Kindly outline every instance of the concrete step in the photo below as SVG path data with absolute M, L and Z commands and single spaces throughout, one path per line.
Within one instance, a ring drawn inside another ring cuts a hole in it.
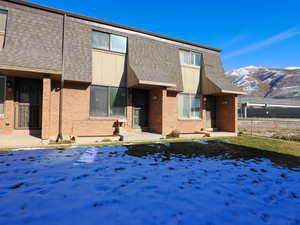
M 203 130 L 210 132 L 214 132 L 218 131 L 218 128 L 206 128 Z

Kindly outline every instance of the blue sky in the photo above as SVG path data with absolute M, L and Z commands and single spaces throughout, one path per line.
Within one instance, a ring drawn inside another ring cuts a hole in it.
M 217 0 L 165 1 L 161 0 L 143 1 L 127 1 L 117 0 L 111 1 L 89 0 L 84 1 L 80 0 L 64 1 L 60 0 L 31 0 L 33 2 L 89 16 L 162 34 L 186 40 L 223 49 L 222 55 L 224 64 L 226 70 L 252 65 L 275 67 L 279 67 L 300 66 L 300 0 L 287 0 L 283 1 L 275 0 Z

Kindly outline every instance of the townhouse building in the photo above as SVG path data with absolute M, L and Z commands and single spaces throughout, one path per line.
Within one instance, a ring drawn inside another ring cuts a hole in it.
M 117 125 L 128 131 L 138 129 L 165 135 L 175 130 L 185 133 L 192 133 L 202 130 L 216 128 L 221 131 L 237 132 L 237 95 L 244 93 L 226 79 L 220 55 L 221 49 L 214 48 L 146 31 L 72 13 L 27 2 L 14 0 L 0 0 L 0 134 L 5 135 L 23 134 L 28 135 L 40 135 L 43 140 L 58 136 L 68 137 L 113 135 Z

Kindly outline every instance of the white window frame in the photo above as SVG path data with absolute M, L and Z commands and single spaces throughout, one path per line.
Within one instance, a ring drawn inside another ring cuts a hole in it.
M 5 47 L 6 37 L 7 28 L 8 18 L 8 10 L 0 9 L 0 14 L 6 15 L 5 21 L 4 30 L 0 30 L 1 35 L 3 35 L 3 42 L 4 43 L 0 44 L 0 51 Z
M 3 112 L 4 113 L 0 112 L 0 116 L 3 116 L 5 113 L 5 107 L 6 93 L 6 80 L 7 80 L 6 76 L 0 76 L 0 79 L 3 79 L 4 81 L 4 88 L 3 103 Z
M 94 31 L 95 32 L 107 34 L 109 35 L 109 39 L 108 48 L 110 49 L 99 48 L 92 46 L 93 49 L 97 49 L 101 50 L 106 51 L 114 52 L 122 54 L 126 54 L 128 50 L 128 37 L 117 34 L 105 32 L 96 30 L 92 30 L 92 36 Z M 121 37 L 126 38 L 126 51 L 124 52 L 112 50 L 112 46 L 111 37 L 112 35 L 116 36 L 120 36 Z
M 190 66 L 200 68 L 201 66 L 202 59 L 202 55 L 201 53 L 193 52 L 194 51 L 182 50 L 183 49 L 179 50 L 180 60 L 181 65 L 188 66 Z M 182 59 L 182 55 L 181 57 L 182 52 L 188 53 L 189 55 L 189 60 L 190 62 L 188 63 L 184 63 Z M 200 56 L 200 65 L 198 65 L 194 64 L 193 60 L 194 62 L 193 54 L 196 54 Z
M 200 104 L 199 112 L 199 116 L 197 117 L 191 117 L 193 116 L 186 117 L 182 117 L 180 114 L 181 109 L 180 106 L 181 108 L 180 101 L 180 96 L 178 99 L 178 118 L 182 120 L 202 120 L 202 114 L 201 116 L 202 106 L 202 99 L 200 95 L 193 94 L 187 93 L 180 93 L 179 96 L 181 95 L 185 95 L 189 96 L 190 106 L 191 108 L 189 109 L 191 113 L 192 105 L 192 98 L 199 98 Z

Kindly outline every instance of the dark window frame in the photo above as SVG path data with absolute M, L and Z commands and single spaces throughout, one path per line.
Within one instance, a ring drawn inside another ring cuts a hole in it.
M 89 116 L 95 118 L 126 118 L 127 116 L 127 109 L 126 109 L 128 98 L 128 89 L 125 87 L 118 87 L 99 85 L 91 85 L 90 92 L 90 105 Z M 92 103 L 93 105 L 92 98 L 92 88 L 94 87 L 101 87 L 106 88 L 107 100 L 107 110 L 106 115 L 102 116 L 92 115 Z M 126 97 L 125 95 L 124 110 L 124 115 L 112 115 L 111 105 L 111 101 L 110 96 L 111 98 L 111 94 L 110 90 L 112 89 L 123 89 L 125 93 Z

